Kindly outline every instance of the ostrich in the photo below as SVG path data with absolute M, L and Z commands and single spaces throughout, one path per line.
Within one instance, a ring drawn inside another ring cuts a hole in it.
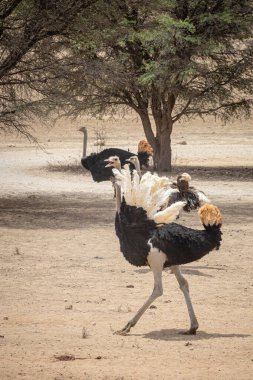
M 115 156 L 119 157 L 121 162 L 127 163 L 127 159 L 134 154 L 118 148 L 109 148 L 104 150 L 99 153 L 91 154 L 90 156 L 81 159 L 81 163 L 83 167 L 91 172 L 92 177 L 95 182 L 109 181 L 110 180 L 114 189 L 114 198 L 115 196 L 114 178 L 111 167 L 104 164 L 105 160 L 110 156 Z M 139 152 L 138 155 L 143 166 L 148 166 L 148 154 L 145 152 Z M 131 167 L 133 170 L 134 166 Z
M 145 140 L 141 140 L 138 147 L 138 151 L 137 155 L 131 152 L 118 148 L 111 148 L 105 149 L 98 153 L 93 153 L 86 157 L 87 147 L 87 130 L 84 126 L 79 129 L 83 134 L 83 156 L 81 160 L 82 166 L 87 170 L 91 172 L 92 177 L 95 182 L 99 182 L 111 180 L 112 175 L 113 176 L 111 168 L 105 168 L 104 164 L 104 160 L 111 156 L 118 156 L 123 166 L 125 164 L 127 159 L 128 159 L 132 156 L 137 156 L 141 167 L 149 168 L 150 164 L 150 159 L 152 156 L 151 148 L 147 141 Z M 133 165 L 131 165 L 131 169 L 135 169 Z M 146 145 L 142 142 L 146 141 Z
M 191 180 L 191 176 L 187 173 L 183 173 L 177 177 L 177 182 L 170 183 L 165 181 L 164 186 L 167 187 L 171 187 L 173 190 L 168 200 L 168 206 L 176 202 L 181 201 L 185 201 L 186 203 L 183 208 L 184 211 L 189 212 L 196 209 L 200 207 L 206 203 L 210 203 L 210 201 L 202 191 L 197 189 L 192 186 L 189 186 L 189 181 Z M 131 163 L 135 168 L 140 178 L 141 176 L 140 164 L 137 156 L 132 156 L 126 161 Z
M 112 175 L 113 177 L 112 168 L 104 166 L 104 160 L 111 156 L 118 156 L 123 166 L 127 161 L 125 161 L 135 154 L 122 149 L 116 148 L 109 148 L 97 153 L 91 154 L 91 155 L 81 159 L 81 163 L 83 167 L 91 172 L 92 177 L 95 182 L 99 182 L 111 180 Z M 149 155 L 145 152 L 139 152 L 138 155 L 139 160 L 142 167 L 144 166 L 148 167 L 148 161 Z M 131 169 L 135 169 L 134 168 L 131 164 Z
M 186 202 L 178 202 L 160 211 L 161 206 L 166 204 L 171 193 L 172 189 L 165 189 L 163 179 L 148 172 L 144 174 L 140 180 L 135 170 L 132 177 L 127 165 L 120 171 L 115 168 L 119 162 L 119 158 L 109 157 L 107 165 L 111 166 L 116 180 L 116 203 L 115 230 L 120 243 L 120 249 L 127 261 L 136 266 L 149 266 L 153 272 L 154 282 L 154 288 L 152 294 L 123 329 L 114 333 L 125 336 L 138 321 L 154 300 L 163 294 L 162 277 L 162 272 L 165 267 L 170 267 L 175 276 L 184 295 L 190 319 L 190 328 L 185 334 L 196 334 L 199 325 L 191 301 L 188 283 L 181 273 L 180 265 L 198 260 L 214 249 L 220 249 L 222 216 L 217 206 L 206 204 L 199 209 L 198 214 L 205 229 L 201 230 L 192 229 L 172 222 L 177 216 L 180 210 Z M 124 196 L 120 197 L 122 189 Z
M 177 178 L 177 182 L 172 183 L 171 186 L 174 190 L 169 199 L 168 206 L 178 201 L 185 201 L 186 203 L 182 210 L 189 212 L 193 210 L 197 209 L 206 203 L 210 203 L 210 200 L 206 196 L 203 191 L 199 190 L 194 187 L 189 185 L 189 181 L 191 180 L 191 176 L 187 173 L 181 173 Z

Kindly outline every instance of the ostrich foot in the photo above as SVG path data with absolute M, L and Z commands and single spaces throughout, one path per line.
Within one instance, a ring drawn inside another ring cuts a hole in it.
M 116 331 L 112 334 L 117 335 L 123 335 L 123 336 L 127 335 L 128 331 L 129 333 L 131 328 L 132 327 L 135 325 L 130 322 L 128 322 L 126 326 L 121 330 Z
M 190 329 L 186 331 L 180 332 L 180 334 L 185 335 L 196 335 L 197 328 L 190 328 Z

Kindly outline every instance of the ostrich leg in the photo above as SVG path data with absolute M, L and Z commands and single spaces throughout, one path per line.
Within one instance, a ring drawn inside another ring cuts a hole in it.
M 199 326 L 194 310 L 192 304 L 190 296 L 188 283 L 186 279 L 183 276 L 180 270 L 180 266 L 172 266 L 171 268 L 173 273 L 174 273 L 179 284 L 180 288 L 184 295 L 189 315 L 190 319 L 190 328 L 188 331 L 184 332 L 184 334 L 189 335 L 195 335 L 197 330 Z
M 148 262 L 153 273 L 154 279 L 154 288 L 152 293 L 148 299 L 138 311 L 135 315 L 127 324 L 123 329 L 118 331 L 114 332 L 114 334 L 122 335 L 126 335 L 130 330 L 138 321 L 151 304 L 155 301 L 154 300 L 163 294 L 162 278 L 162 274 L 164 263 L 166 260 L 166 256 L 161 252 L 155 249 L 151 249 L 151 250 L 147 258 Z

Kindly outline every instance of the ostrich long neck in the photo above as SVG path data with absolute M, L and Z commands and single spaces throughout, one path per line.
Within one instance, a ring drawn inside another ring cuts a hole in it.
M 83 130 L 83 158 L 85 158 L 87 154 L 87 140 L 88 136 L 87 135 L 87 131 L 85 127 Z
M 116 200 L 116 210 L 119 214 L 120 211 L 121 203 L 121 185 L 117 184 L 117 182 L 115 182 L 115 186 Z M 119 170 L 120 173 L 122 168 L 121 165 L 121 164 L 120 162 L 114 167 Z
M 116 210 L 118 214 L 120 212 L 121 202 L 121 186 L 119 184 L 115 183 L 116 199 Z
M 140 178 L 141 178 L 141 174 L 140 163 L 138 159 L 136 159 L 135 164 L 135 168 Z

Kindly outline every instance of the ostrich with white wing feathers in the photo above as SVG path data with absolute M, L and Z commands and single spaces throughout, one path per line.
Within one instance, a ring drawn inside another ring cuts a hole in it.
M 192 262 L 199 259 L 214 249 L 219 249 L 222 235 L 220 228 L 222 223 L 222 217 L 218 208 L 210 204 L 203 205 L 198 212 L 205 230 L 196 230 L 171 222 L 175 219 L 186 202 L 178 202 L 161 210 L 162 206 L 167 202 L 172 190 L 164 188 L 165 178 L 159 177 L 148 172 L 140 179 L 138 174 L 135 170 L 132 177 L 127 165 L 121 170 L 118 157 L 109 157 L 107 166 L 114 168 L 113 173 L 116 179 L 116 197 L 117 205 L 115 221 L 116 234 L 119 239 L 121 251 L 128 262 L 136 266 L 150 266 L 154 277 L 154 288 L 152 294 L 123 329 L 114 333 L 125 336 L 138 321 L 155 299 L 163 294 L 162 279 L 162 272 L 165 267 L 170 267 L 175 275 L 185 298 L 190 319 L 190 328 L 186 333 L 195 335 L 199 325 L 192 304 L 187 281 L 181 273 L 179 265 Z M 120 193 L 123 192 L 123 199 Z
M 172 188 L 173 190 L 168 200 L 167 206 L 171 205 L 179 201 L 184 201 L 185 203 L 183 210 L 187 212 L 197 209 L 206 203 L 210 203 L 210 200 L 206 196 L 203 191 L 199 190 L 194 187 L 190 185 L 191 176 L 187 173 L 183 173 L 177 176 L 177 181 L 172 183 L 168 180 L 164 180 L 164 186 Z M 137 156 L 134 155 L 125 161 L 127 161 L 134 165 L 135 169 L 141 178 L 141 173 L 140 164 Z

